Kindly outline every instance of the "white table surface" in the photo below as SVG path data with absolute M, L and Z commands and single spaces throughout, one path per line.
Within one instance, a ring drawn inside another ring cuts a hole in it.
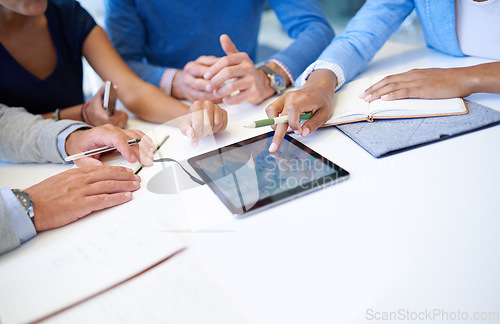
M 152 317 L 140 303 L 141 296 L 116 299 L 113 290 L 53 318 L 52 322 L 85 322 L 91 319 L 98 322 L 131 322 L 143 318 L 153 322 L 220 323 L 240 315 L 228 315 L 228 309 L 236 310 L 250 322 L 275 323 L 359 323 L 394 312 L 403 319 L 434 315 L 437 322 L 455 316 L 485 316 L 483 312 L 492 313 L 500 321 L 500 234 L 500 126 L 483 130 L 380 159 L 375 159 L 347 137 L 333 127 L 322 129 L 305 138 L 295 137 L 351 173 L 349 180 L 243 219 L 229 219 L 193 232 L 184 213 L 177 208 L 168 209 L 168 202 L 177 199 L 175 195 L 156 195 L 167 204 L 160 210 L 172 232 L 180 236 L 188 247 L 182 258 L 174 258 L 158 268 L 164 276 L 175 279 L 159 281 L 157 286 L 136 281 L 135 287 L 124 287 L 120 295 L 139 291 L 154 298 L 149 307 L 169 309 Z M 361 76 L 405 71 L 415 67 L 446 67 L 470 65 L 485 62 L 476 58 L 451 58 L 428 49 L 388 42 Z M 62 165 L 17 165 L 2 163 L 0 167 L 1 186 L 23 188 L 68 168 Z M 228 107 L 230 124 L 226 133 L 216 136 L 217 145 L 222 146 L 265 131 L 242 129 L 241 124 L 265 115 L 261 107 L 243 106 Z M 172 129 L 166 150 L 179 158 L 200 153 L 186 148 L 188 141 Z M 477 94 L 467 98 L 500 111 L 500 95 Z M 143 191 L 147 191 L 147 182 L 158 170 L 143 170 Z M 186 316 L 208 307 L 214 312 L 208 317 Z M 155 126 L 132 119 L 131 127 L 150 128 Z M 195 273 L 204 273 L 196 280 L 192 280 Z M 222 306 L 214 311 L 214 304 Z

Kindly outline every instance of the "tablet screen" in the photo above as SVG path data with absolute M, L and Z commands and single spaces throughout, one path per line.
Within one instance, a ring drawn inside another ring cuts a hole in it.
M 288 200 L 347 178 L 348 172 L 344 170 L 298 141 L 287 135 L 280 146 L 277 152 L 272 153 L 268 151 L 274 132 L 262 135 L 218 149 L 187 160 L 190 164 L 233 214 L 241 215 Z

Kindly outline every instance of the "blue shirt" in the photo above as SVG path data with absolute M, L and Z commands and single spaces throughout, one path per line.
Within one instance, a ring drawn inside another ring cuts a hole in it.
M 133 70 L 143 79 L 158 86 L 166 67 L 182 69 L 185 64 L 203 55 L 225 56 L 219 41 L 220 34 L 228 34 L 239 50 L 247 53 L 255 62 L 257 49 L 257 40 L 260 24 L 260 19 L 266 2 L 262 0 L 241 0 L 235 1 L 207 0 L 175 1 L 153 0 L 105 0 L 105 26 L 114 46 Z M 276 13 L 288 35 L 296 40 L 288 47 L 272 57 L 280 61 L 288 68 L 294 79 L 311 63 L 312 63 L 331 40 L 334 34 L 317 0 L 268 0 Z
M 92 17 L 76 1 L 68 0 L 50 0 L 45 14 L 48 22 L 48 26 L 57 54 L 57 64 L 55 70 L 44 80 L 39 79 L 24 68 L 14 59 L 0 43 L 0 102 L 9 106 L 19 106 L 24 107 L 33 114 L 39 114 L 53 111 L 57 108 L 65 108 L 83 103 L 84 99 L 83 90 L 82 49 L 85 39 L 96 24 Z
M 415 9 L 428 46 L 443 53 L 454 56 L 464 56 L 460 48 L 456 34 L 455 11 L 455 0 L 368 0 L 348 24 L 345 30 L 332 41 L 315 63 L 308 67 L 301 79 L 302 83 L 313 70 L 320 68 L 327 68 L 328 63 L 335 64 L 339 69 L 332 68 L 331 70 L 347 82 L 351 81 L 356 75 L 363 71 L 375 54 L 398 28 L 407 16 Z

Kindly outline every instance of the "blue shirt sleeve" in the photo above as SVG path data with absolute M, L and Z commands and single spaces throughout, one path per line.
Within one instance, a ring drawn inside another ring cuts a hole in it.
M 4 202 L 7 213 L 10 219 L 12 225 L 18 237 L 21 244 L 31 239 L 36 235 L 36 231 L 33 223 L 29 217 L 27 213 L 19 201 L 14 194 L 9 188 L 5 187 L 0 190 L 0 194 Z
M 334 32 L 327 20 L 319 3 L 317 0 L 305 0 L 301 1 L 283 0 L 269 0 L 269 2 L 290 38 L 295 39 L 293 43 L 283 50 L 274 55 L 272 58 L 282 62 L 290 71 L 295 81 L 306 68 L 310 64 L 317 58 L 330 42 L 334 36 Z
M 78 130 L 82 130 L 91 128 L 90 126 L 83 124 L 76 124 L 68 127 L 61 132 L 57 137 L 57 147 L 62 159 L 65 159 L 68 155 L 65 149 L 65 145 L 67 137 L 72 133 Z
M 167 67 L 156 66 L 146 62 L 145 61 L 147 45 L 146 42 L 152 38 L 152 36 L 148 37 L 144 24 L 139 15 L 139 11 L 136 7 L 135 1 L 131 0 L 120 0 L 116 1 L 110 0 L 104 1 L 105 7 L 105 24 L 106 30 L 114 46 L 131 69 L 142 79 L 156 86 L 160 85 L 161 78 Z
M 334 38 L 330 44 L 319 57 L 317 61 L 329 62 L 337 65 L 342 69 L 345 78 L 345 82 L 349 82 L 356 76 L 365 69 L 367 65 L 376 53 L 393 33 L 397 30 L 406 17 L 410 14 L 414 7 L 414 0 L 368 0 L 365 4 L 351 20 L 341 34 Z M 303 77 L 307 80 L 307 74 Z

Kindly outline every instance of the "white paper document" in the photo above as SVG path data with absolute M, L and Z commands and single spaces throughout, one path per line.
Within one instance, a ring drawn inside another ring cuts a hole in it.
M 70 306 L 124 281 L 134 276 L 183 249 L 184 245 L 176 235 L 166 229 L 164 223 L 155 218 L 157 211 L 156 203 L 148 203 L 148 196 L 142 195 L 141 199 L 136 199 L 126 204 L 91 215 L 67 226 L 42 233 L 16 250 L 0 257 L 0 320 L 1 324 L 24 323 L 38 320 Z

